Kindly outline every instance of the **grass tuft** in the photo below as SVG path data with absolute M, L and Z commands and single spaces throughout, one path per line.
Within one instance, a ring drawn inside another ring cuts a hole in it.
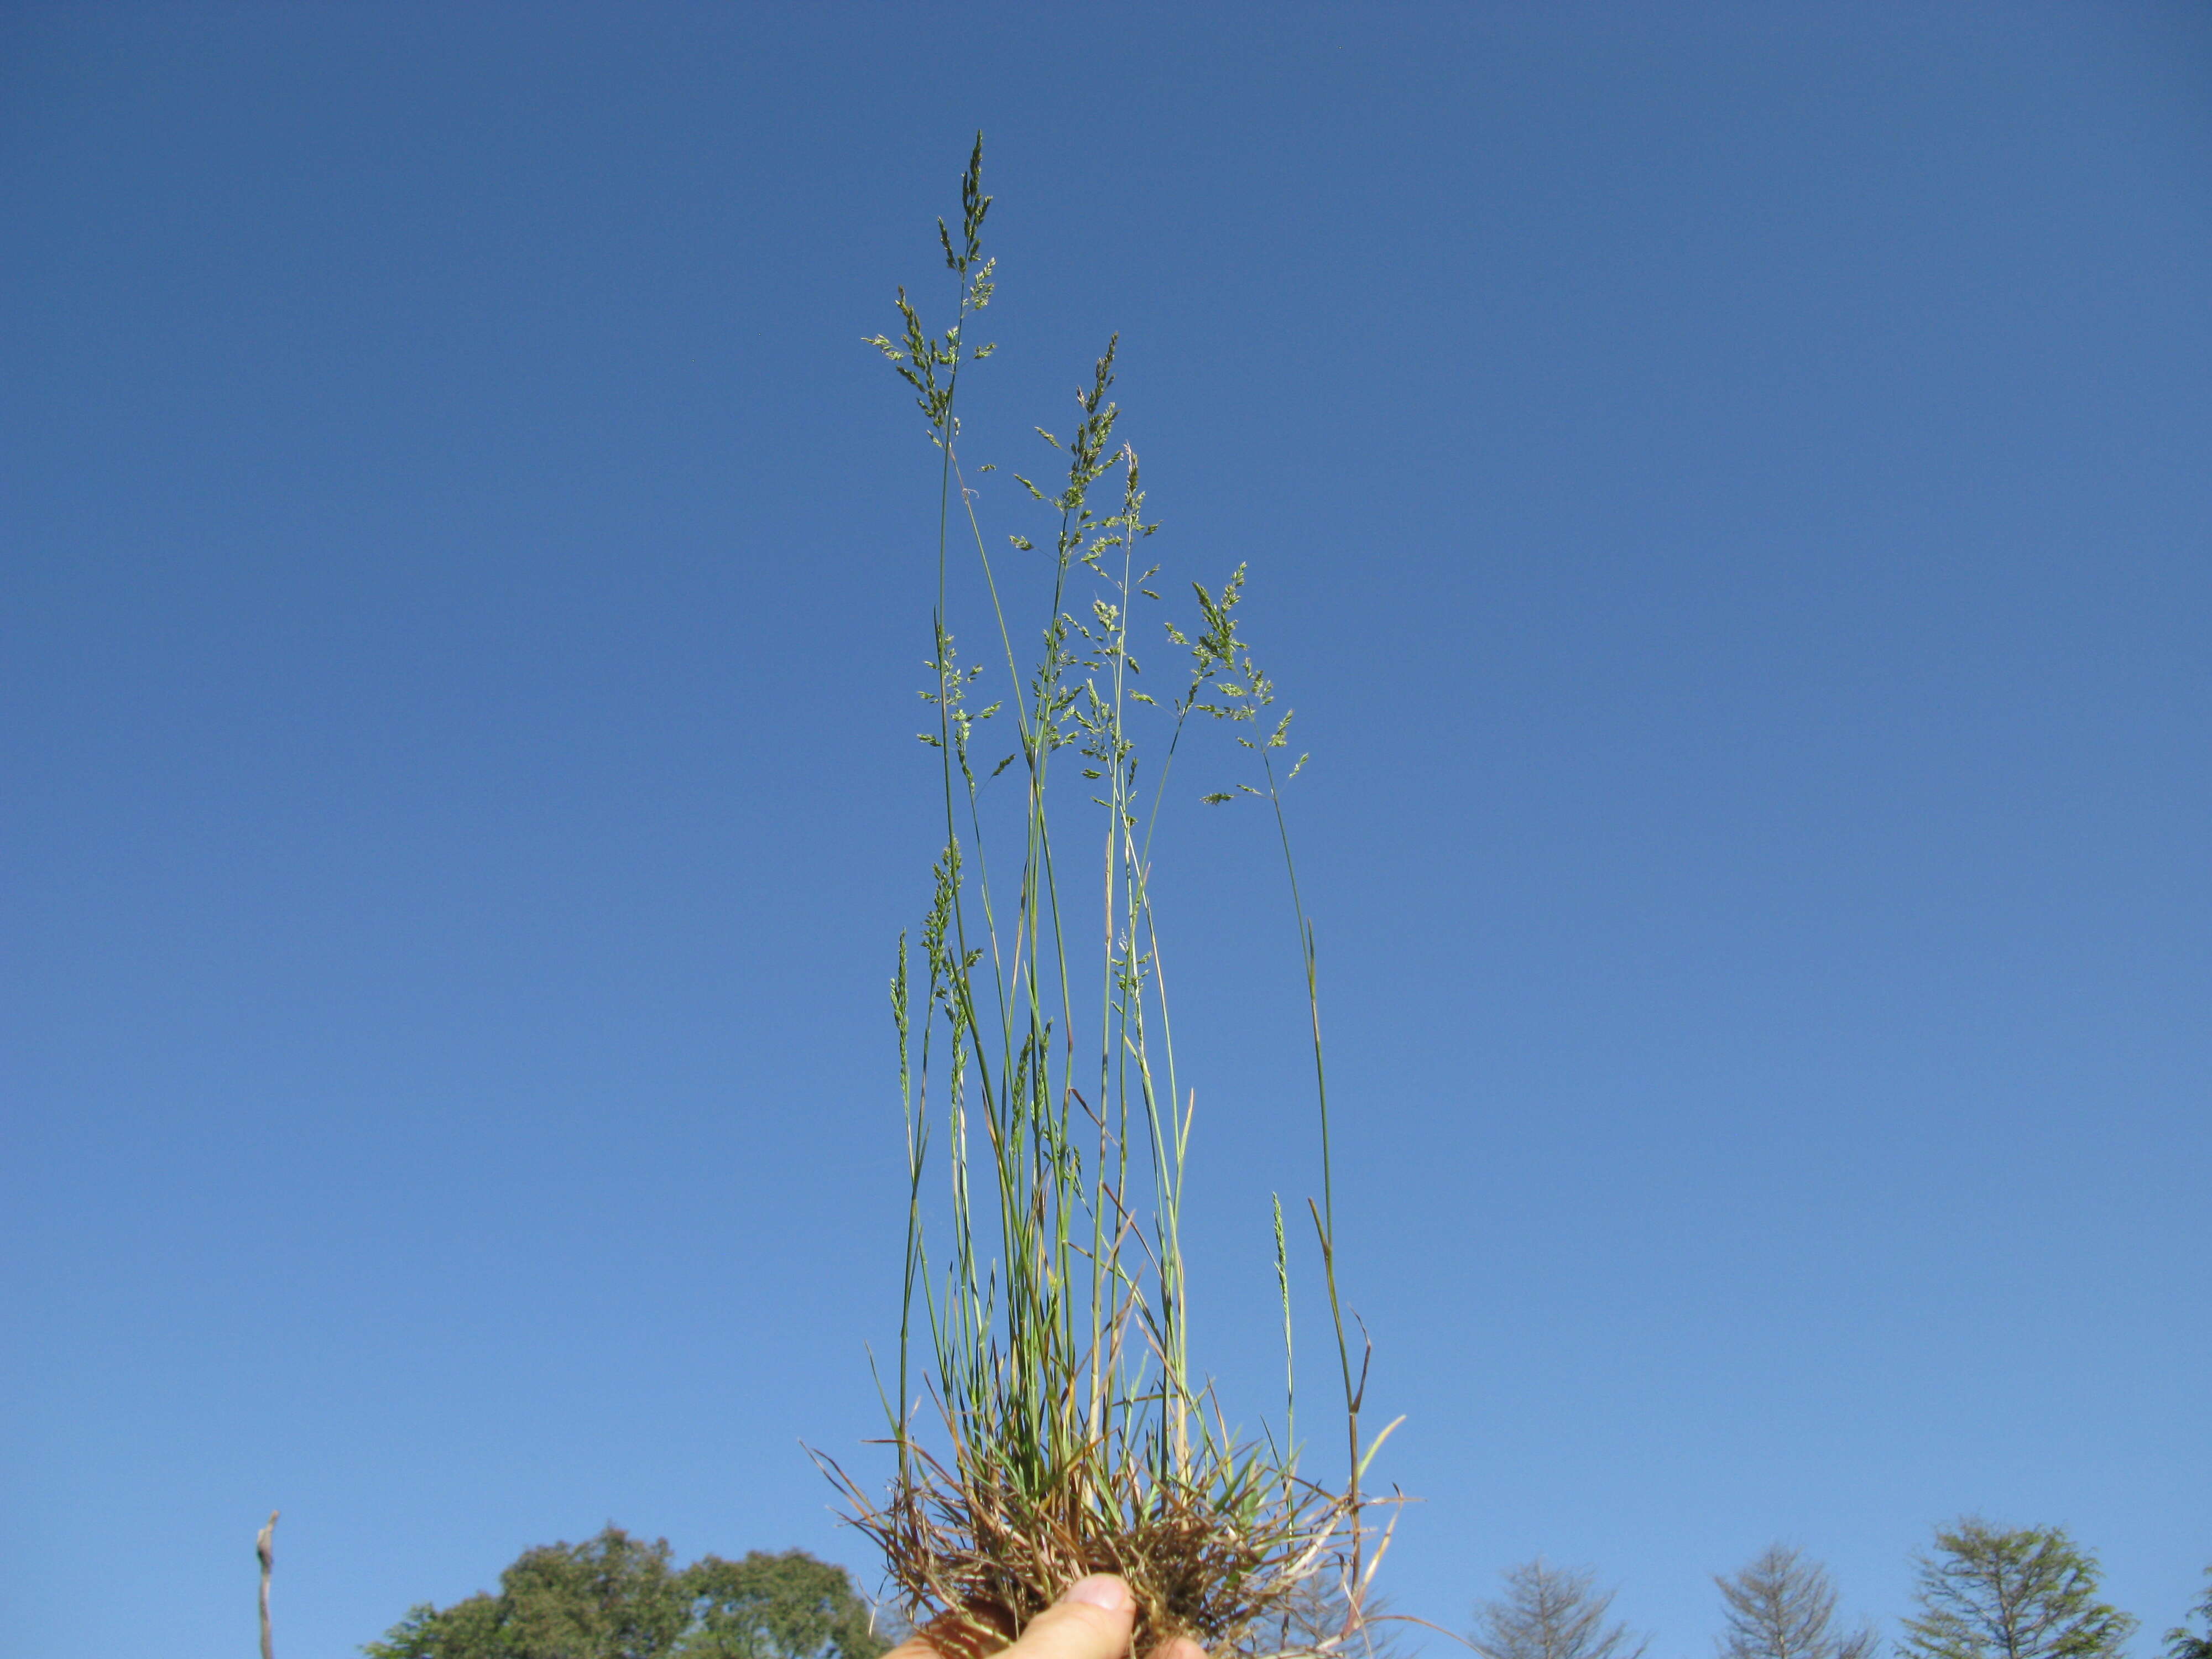
M 1073 427 L 1038 432 L 1061 476 L 1044 483 L 1011 474 L 1043 522 L 994 562 L 961 453 L 962 373 L 992 352 L 969 337 L 996 293 L 979 137 L 963 179 L 958 225 L 938 222 L 955 318 L 934 333 L 902 287 L 898 333 L 872 340 L 912 392 L 937 455 L 937 584 L 927 701 L 942 787 L 945 830 L 915 963 L 902 934 L 892 981 L 909 1194 L 896 1392 L 884 1397 L 897 1469 L 879 1498 L 823 1457 L 915 1621 L 950 1659 L 977 1659 L 1009 1642 L 1078 1577 L 1108 1571 L 1126 1577 L 1139 1601 L 1136 1652 L 1182 1635 L 1217 1651 L 1328 1653 L 1369 1645 L 1363 1607 L 1389 1529 L 1371 1528 L 1362 1482 L 1383 1434 L 1362 1443 L 1367 1347 L 1355 1358 L 1338 1288 L 1315 932 L 1299 896 L 1282 790 L 1304 761 L 1279 766 L 1291 721 L 1238 628 L 1243 568 L 1213 589 L 1191 582 L 1196 617 L 1154 635 L 1186 661 L 1179 687 L 1145 690 L 1134 618 L 1161 601 L 1136 451 L 1119 437 L 1112 339 L 1078 390 Z M 1269 802 L 1281 845 L 1311 1018 L 1322 1194 L 1309 1202 L 1343 1389 L 1345 1468 L 1333 1482 L 1304 1474 L 1295 1431 L 1289 1251 L 1278 1200 L 1273 1239 L 1284 1321 L 1285 1393 L 1282 1438 L 1239 1439 L 1191 1361 L 1181 1218 L 1196 1096 L 1176 1073 L 1162 931 L 1151 899 L 1151 848 L 1185 732 L 1210 724 L 1228 731 L 1249 767 L 1247 781 L 1200 798 L 1218 805 L 1249 795 Z M 951 626 L 956 543 L 976 560 L 963 585 L 988 612 L 994 663 L 964 663 Z M 1008 609 L 1022 587 L 1049 598 L 1025 652 Z

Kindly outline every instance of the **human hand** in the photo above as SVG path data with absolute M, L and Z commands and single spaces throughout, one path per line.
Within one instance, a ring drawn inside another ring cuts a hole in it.
M 1078 1580 L 1055 1604 L 1033 1620 L 1018 1639 L 996 1659 L 1128 1659 L 1137 1606 L 1125 1583 L 1117 1576 L 1100 1574 Z M 1204 1651 L 1195 1642 L 1178 1636 L 1152 1650 L 1145 1659 L 1207 1659 Z M 885 1659 L 945 1659 L 925 1632 L 900 1644 Z

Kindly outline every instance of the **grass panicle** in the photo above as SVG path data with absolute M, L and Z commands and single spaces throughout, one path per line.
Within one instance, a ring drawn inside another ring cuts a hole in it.
M 995 561 L 981 529 L 976 488 L 960 456 L 962 374 L 993 349 L 970 338 L 994 295 L 979 137 L 963 179 L 959 222 L 939 222 L 954 319 L 934 333 L 901 288 L 898 332 L 872 341 L 909 388 L 938 454 L 937 570 L 924 742 L 938 751 L 945 823 L 916 962 L 902 934 L 890 987 L 905 1124 L 908 1206 L 895 1396 L 885 1395 L 896 1467 L 886 1494 L 872 1494 L 824 1458 L 912 1618 L 951 1659 L 970 1659 L 1003 1645 L 1084 1573 L 1120 1572 L 1139 1599 L 1137 1653 L 1180 1634 L 1220 1652 L 1331 1652 L 1363 1644 L 1363 1605 L 1389 1529 L 1372 1527 L 1363 1480 L 1382 1437 L 1361 1440 L 1368 1348 L 1354 1354 L 1339 1291 L 1315 933 L 1297 886 L 1281 790 L 1304 763 L 1279 765 L 1291 724 L 1237 627 L 1243 568 L 1213 590 L 1193 582 L 1196 619 L 1163 633 L 1187 668 L 1175 691 L 1146 690 L 1133 619 L 1160 599 L 1138 459 L 1112 400 L 1117 339 L 1097 358 L 1064 434 L 1036 428 L 1059 470 L 1048 482 L 1012 475 L 1042 526 Z M 1281 840 L 1311 1017 L 1321 1159 L 1320 1198 L 1309 1201 L 1340 1364 L 1347 1460 L 1340 1482 L 1307 1476 L 1295 1436 L 1289 1248 L 1276 1201 L 1275 1261 L 1283 1306 L 1286 1389 L 1282 1440 L 1239 1441 L 1192 1361 L 1181 1220 L 1197 1099 L 1176 1066 L 1163 940 L 1150 892 L 1151 849 L 1177 748 L 1193 724 L 1225 726 L 1255 763 L 1249 781 L 1201 799 L 1266 798 Z M 956 581 L 988 614 L 994 665 L 963 661 L 951 623 Z M 1034 636 L 1010 614 L 1019 588 L 1046 600 Z

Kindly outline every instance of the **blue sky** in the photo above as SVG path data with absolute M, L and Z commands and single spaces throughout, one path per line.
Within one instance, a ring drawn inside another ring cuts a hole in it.
M 848 1449 L 878 1427 L 863 1349 L 895 1328 L 899 1150 L 884 975 L 927 896 L 932 773 L 914 740 L 930 587 L 930 451 L 872 352 L 896 283 L 936 295 L 931 228 L 983 127 L 1002 283 L 972 441 L 1014 465 L 1116 328 L 1125 414 L 1178 577 L 1251 565 L 1250 621 L 1315 751 L 1296 805 L 1327 983 L 1351 1295 L 1376 1337 L 1375 1401 L 1407 1418 L 1382 1472 L 1414 1494 L 1388 1576 L 1399 1607 L 1457 1629 L 1502 1567 L 1536 1553 L 1595 1566 L 1662 1659 L 1708 1653 L 1723 1572 L 1780 1537 L 1831 1563 L 1850 1611 L 1893 1620 L 1932 1527 L 1962 1512 L 2072 1527 L 2155 1647 L 2212 1561 L 2208 946 L 2211 946 L 2212 17 L 2194 6 L 1627 6 L 9 9 L 0 18 L 0 859 L 1 1562 L 13 1653 L 246 1651 L 254 1527 L 279 1504 L 279 1650 L 343 1656 L 419 1601 L 483 1588 L 521 1547 L 617 1522 L 695 1553 L 802 1545 L 866 1569 L 799 1443 Z M 1200 1355 L 1255 1419 L 1273 1397 L 1267 1193 L 1310 1185 L 1294 965 L 1259 818 L 1190 805 L 1165 843 L 1161 890 L 1189 942 L 1180 1018 L 1202 1100 L 1192 1242 Z

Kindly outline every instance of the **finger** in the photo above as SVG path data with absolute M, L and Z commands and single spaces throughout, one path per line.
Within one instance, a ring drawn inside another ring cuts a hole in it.
M 1208 1659 L 1204 1650 L 1195 1641 L 1186 1637 L 1176 1637 L 1154 1649 L 1150 1659 Z
M 1059 1602 L 1035 1618 L 1006 1655 L 1004 1659 L 1127 1659 L 1137 1612 L 1134 1599 L 1121 1577 L 1103 1574 L 1086 1577 L 1070 1588 Z
M 910 1638 L 893 1649 L 884 1656 L 884 1659 L 939 1659 L 936 1650 L 927 1638 L 918 1635 Z

